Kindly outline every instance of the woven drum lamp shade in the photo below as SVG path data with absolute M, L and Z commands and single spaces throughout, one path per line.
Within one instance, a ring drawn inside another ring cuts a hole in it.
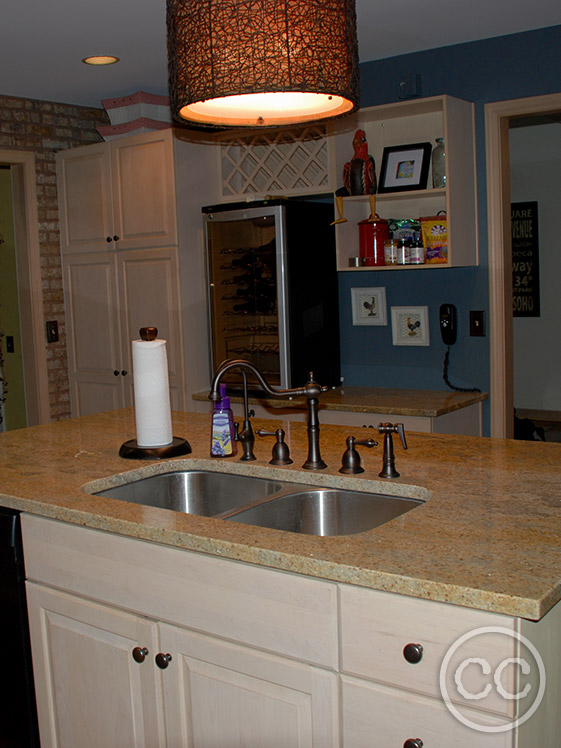
M 217 126 L 274 126 L 315 121 L 348 113 L 358 108 L 359 89 L 358 46 L 356 34 L 356 14 L 354 0 L 167 0 L 167 12 L 170 104 L 175 120 Z

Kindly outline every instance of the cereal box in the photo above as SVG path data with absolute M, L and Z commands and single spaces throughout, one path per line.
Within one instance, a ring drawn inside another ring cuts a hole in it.
M 422 239 L 425 249 L 426 264 L 447 263 L 448 259 L 447 234 L 447 222 L 445 214 L 420 218 Z

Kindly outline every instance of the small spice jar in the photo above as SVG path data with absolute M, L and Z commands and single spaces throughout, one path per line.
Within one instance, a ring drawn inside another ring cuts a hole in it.
M 384 246 L 385 265 L 393 265 L 397 264 L 397 255 L 398 245 L 397 241 L 391 239 L 385 241 Z

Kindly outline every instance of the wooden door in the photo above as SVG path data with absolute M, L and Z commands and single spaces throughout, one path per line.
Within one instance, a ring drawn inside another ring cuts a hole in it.
M 119 250 L 172 245 L 177 243 L 172 134 L 172 129 L 131 138 L 123 138 L 111 142 L 115 227 Z
M 60 219 L 61 247 L 63 253 L 74 252 L 104 251 L 113 242 L 114 230 L 111 177 L 111 155 L 108 143 L 100 143 L 60 153 L 57 158 Z
M 179 276 L 178 251 L 176 247 L 161 249 L 118 252 L 117 259 L 120 305 L 120 323 L 122 334 L 122 361 L 125 369 L 132 373 L 132 340 L 138 339 L 140 327 L 155 326 L 158 330 L 158 337 L 167 341 L 167 350 L 171 405 L 174 410 L 186 410 L 185 370 Z M 133 405 L 133 379 L 129 376 L 122 380 L 125 386 L 125 404 Z
M 337 675 L 319 668 L 164 624 L 160 626 L 161 651 L 172 653 L 172 659 L 163 677 L 166 706 L 166 723 L 169 745 L 197 748 L 332 748 L 339 745 L 338 730 Z
M 76 417 L 123 407 L 125 402 L 123 382 L 131 370 L 126 368 L 121 352 L 115 255 L 111 252 L 67 255 L 64 259 L 64 272 L 69 379 L 72 415 Z
M 113 746 L 124 748 L 165 748 L 161 684 L 161 671 L 154 665 L 154 655 L 158 652 L 157 625 L 149 620 L 107 606 L 28 582 L 28 598 L 33 661 L 37 694 L 41 748 L 98 748 Z M 136 647 L 148 649 L 143 662 L 137 662 L 133 655 Z

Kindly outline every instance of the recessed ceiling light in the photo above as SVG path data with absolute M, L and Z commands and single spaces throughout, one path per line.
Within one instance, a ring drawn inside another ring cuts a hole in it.
M 119 58 L 114 56 L 108 55 L 96 55 L 94 56 L 90 56 L 83 59 L 82 62 L 89 65 L 108 65 L 116 63 L 119 61 Z

